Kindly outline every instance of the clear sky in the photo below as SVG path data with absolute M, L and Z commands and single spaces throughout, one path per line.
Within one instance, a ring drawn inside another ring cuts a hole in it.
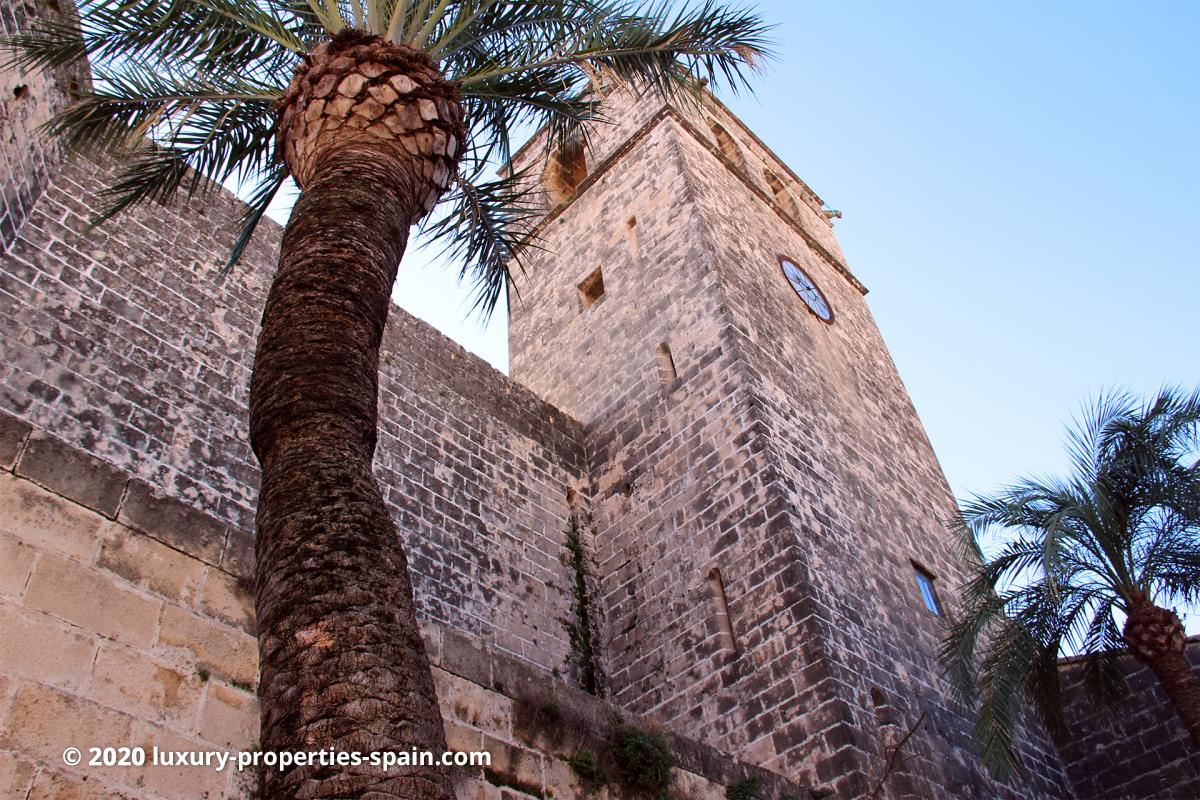
M 993 3 L 778 2 L 761 3 L 763 17 L 776 23 L 779 59 L 756 84 L 756 95 L 721 98 L 843 218 L 835 227 L 850 266 L 871 291 L 867 299 L 956 493 L 986 492 L 1020 474 L 1063 471 L 1062 425 L 1096 390 L 1118 384 L 1148 394 L 1164 382 L 1200 385 L 1200 254 L 1200 2 L 1028 2 Z M 465 290 L 419 251 L 407 257 L 394 295 L 399 303 L 504 370 L 507 361 L 505 319 L 499 314 L 486 331 L 466 316 Z

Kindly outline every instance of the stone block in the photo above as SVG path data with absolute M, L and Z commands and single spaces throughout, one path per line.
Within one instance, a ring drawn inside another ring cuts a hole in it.
M 119 575 L 130 582 L 168 599 L 183 603 L 190 604 L 197 600 L 207 567 L 203 562 L 169 547 L 157 540 L 116 523 L 106 523 L 101 530 L 101 545 L 97 564 Z
M 543 776 L 542 765 L 544 757 L 538 752 L 505 742 L 494 737 L 484 734 L 482 749 L 491 754 L 491 766 L 485 770 L 485 774 L 498 776 L 506 781 L 513 788 L 527 788 L 537 790 L 532 793 L 541 792 Z
M 226 527 L 210 517 L 185 505 L 178 500 L 156 494 L 150 487 L 140 481 L 131 481 L 118 516 L 118 521 L 158 539 L 172 547 L 215 566 L 220 566 L 227 536 Z
M 10 415 L 0 412 L 0 468 L 8 470 L 13 467 L 21 449 L 32 429 L 29 424 Z
M 126 475 L 114 467 L 59 440 L 40 432 L 30 435 L 16 467 L 16 473 L 37 483 L 55 493 L 79 503 L 111 518 L 115 516 L 128 480 Z
M 145 654 L 114 643 L 103 642 L 96 656 L 88 696 L 109 706 L 123 710 L 140 718 L 168 724 L 178 728 L 189 728 L 195 719 L 201 696 L 202 682 L 195 673 L 186 674 L 175 668 L 155 661 Z
M 476 752 L 481 750 L 483 735 L 479 730 L 473 729 L 456 720 L 443 717 L 448 749 L 455 752 Z
M 7 728 L 0 735 L 0 748 L 19 751 L 45 764 L 62 765 L 62 754 L 67 747 L 77 747 L 87 759 L 87 748 L 93 746 L 132 746 L 133 723 L 130 717 L 86 700 L 40 684 L 25 683 L 18 690 L 14 699 Z M 87 775 L 92 780 L 107 786 L 125 784 L 131 776 L 128 767 L 89 767 L 82 764 L 70 771 Z
M 483 686 L 492 686 L 491 668 L 492 654 L 479 640 L 469 638 L 446 628 L 442 636 L 441 668 Z
M 253 580 L 254 574 L 255 552 L 255 541 L 252 533 L 236 528 L 230 528 L 227 541 L 220 565 L 223 570 L 239 578 Z
M 255 634 L 255 615 L 253 589 L 249 582 L 243 579 L 234 577 L 223 571 L 210 567 L 204 583 L 204 587 L 198 608 L 206 615 L 212 616 L 251 635 Z
M 257 685 L 257 643 L 254 638 L 238 630 L 215 622 L 173 605 L 167 605 L 163 612 L 159 638 L 160 645 L 189 653 L 197 668 L 207 670 L 249 687 Z
M 473 778 L 463 778 L 454 786 L 455 796 L 458 800 L 501 800 L 501 792 L 500 788 L 487 782 L 486 780 Z
M 9 474 L 0 474 L 0 529 L 35 547 L 68 556 L 79 560 L 90 561 L 97 548 L 98 532 L 104 518 L 28 481 Z
M 38 775 L 26 800 L 134 800 L 136 796 L 132 790 L 126 791 L 88 776 L 76 776 L 68 773 L 46 770 L 41 770 Z
M 580 778 L 566 762 L 557 758 L 548 757 L 543 761 L 544 771 L 544 790 L 547 797 L 560 798 L 594 797 L 591 791 L 601 787 L 590 785 L 585 785 Z M 690 795 L 679 795 L 691 798 Z
M 20 758 L 16 754 L 5 752 L 0 752 L 0 796 L 7 798 L 26 798 L 34 780 L 36 768 L 33 764 Z
M 495 736 L 511 738 L 513 700 L 439 668 L 434 668 L 433 673 L 437 692 L 443 715 L 484 731 Z
M 138 786 L 151 792 L 154 796 L 180 800 L 193 800 L 197 798 L 219 798 L 224 796 L 224 791 L 229 779 L 227 773 L 217 771 L 214 766 L 183 766 L 151 765 L 149 758 L 145 767 L 128 769 Z M 156 725 L 139 723 L 134 742 L 150 753 L 155 746 L 161 751 L 172 752 L 203 752 L 215 749 L 201 741 L 183 737 Z
M 206 689 L 206 696 L 199 723 L 198 736 L 220 748 L 235 750 L 251 750 L 259 741 L 259 708 L 256 696 L 246 691 L 210 679 Z
M 43 613 L 6 602 L 0 603 L 0 671 L 10 674 L 70 689 L 79 689 L 87 684 L 96 644 L 94 638 Z
M 685 797 L 691 800 L 723 800 L 726 796 L 726 789 L 724 785 L 707 780 L 703 777 L 687 771 L 673 768 L 671 775 L 669 792 L 672 797 Z
M 34 548 L 7 534 L 0 533 L 0 596 L 17 598 L 24 592 L 37 552 Z
M 25 596 L 26 605 L 66 620 L 80 627 L 134 646 L 148 648 L 155 640 L 161 602 L 120 585 L 119 579 L 95 569 L 55 556 L 43 554 L 34 569 Z

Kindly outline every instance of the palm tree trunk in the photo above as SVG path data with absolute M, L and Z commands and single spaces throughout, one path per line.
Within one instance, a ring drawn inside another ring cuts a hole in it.
M 278 271 L 269 293 L 256 355 L 251 390 L 251 440 L 263 471 L 258 511 L 256 585 L 261 668 L 262 745 L 263 751 L 442 751 L 446 743 L 429 663 L 419 632 L 405 555 L 371 468 L 376 440 L 378 353 L 394 280 L 411 224 L 423 215 L 428 183 L 412 170 L 413 160 L 390 148 L 358 142 L 325 157 L 307 179 L 284 236 Z M 393 798 L 450 800 L 453 796 L 446 770 L 430 766 L 384 771 L 366 766 L 319 765 L 262 771 L 263 798 Z
M 1174 612 L 1155 605 L 1140 591 L 1129 598 L 1129 611 L 1124 630 L 1124 638 L 1134 656 L 1148 666 L 1159 680 L 1180 718 L 1188 729 L 1194 743 L 1200 748 L 1200 685 L 1186 656 L 1186 636 L 1181 622 Z

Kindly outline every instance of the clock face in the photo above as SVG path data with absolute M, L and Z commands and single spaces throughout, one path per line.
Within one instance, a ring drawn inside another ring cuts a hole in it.
M 832 323 L 833 314 L 828 302 L 823 294 L 806 272 L 797 265 L 788 259 L 781 257 L 780 262 L 782 270 L 795 292 L 815 316 L 827 323 Z

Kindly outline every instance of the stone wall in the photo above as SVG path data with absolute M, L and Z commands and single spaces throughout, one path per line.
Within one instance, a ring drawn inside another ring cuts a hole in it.
M 784 508 L 797 567 L 791 589 L 812 617 L 807 632 L 815 644 L 800 653 L 806 667 L 815 649 L 820 674 L 836 695 L 837 723 L 817 737 L 842 745 L 835 755 L 845 772 L 860 771 L 868 787 L 881 774 L 888 745 L 923 720 L 906 744 L 906 764 L 890 781 L 896 796 L 930 796 L 949 787 L 959 797 L 1071 795 L 1051 745 L 1033 729 L 1021 741 L 1034 766 L 1014 787 L 997 786 L 984 775 L 969 740 L 967 720 L 957 713 L 943 684 L 937 655 L 946 620 L 925 610 L 913 571 L 918 566 L 934 577 L 946 613 L 954 614 L 953 595 L 965 572 L 946 524 L 956 513 L 953 497 L 863 297 L 864 291 L 828 240 L 829 223 L 804 204 L 781 202 L 745 173 L 750 171 L 709 143 L 698 125 L 680 140 L 690 176 L 696 186 L 695 212 L 703 217 L 729 320 L 730 347 L 740 355 L 770 464 L 778 471 L 765 508 Z M 833 310 L 832 325 L 820 320 L 804 306 L 782 273 L 778 256 L 788 256 L 811 276 Z M 814 726 L 799 715 L 794 723 L 794 758 L 813 746 Z M 745 165 L 774 159 L 752 140 L 742 139 Z M 729 130 L 737 120 L 711 112 Z
M 155 492 L 178 498 L 236 528 L 251 528 L 259 474 L 247 441 L 246 412 L 250 367 L 260 313 L 279 240 L 279 227 L 267 222 L 230 276 L 220 275 L 242 206 L 227 195 L 199 198 L 189 204 L 142 206 L 86 234 L 99 190 L 112 173 L 108 166 L 73 157 L 62 165 L 0 263 L 0 407 L 144 481 Z M 564 545 L 570 511 L 566 493 L 585 484 L 581 426 L 419 321 L 394 307 L 382 348 L 379 444 L 375 469 L 405 537 L 421 613 L 550 669 L 564 669 L 570 651 L 562 622 L 569 608 Z
M 255 791 L 255 773 L 197 767 L 69 767 L 61 759 L 66 747 L 108 746 L 232 752 L 258 748 L 257 665 L 247 535 L 179 501 L 155 497 L 147 485 L 9 415 L 0 415 L 0 642 L 0 796 L 16 798 L 249 798 Z M 451 749 L 489 752 L 491 768 L 463 769 L 458 778 L 459 800 L 628 796 L 619 786 L 586 785 L 567 762 L 583 747 L 603 754 L 605 737 L 619 717 L 626 726 L 644 724 L 607 703 L 551 678 L 527 662 L 440 625 L 427 623 L 424 630 Z M 665 736 L 679 763 L 670 776 L 675 796 L 704 800 L 722 799 L 726 786 L 751 777 L 760 780 L 762 800 L 801 795 L 802 788 L 680 737 Z
M 87 82 L 86 70 L 78 67 L 63 67 L 47 72 L 40 70 L 0 70 L 0 151 L 6 156 L 0 163 L 0 245 L 8 247 L 48 183 L 52 172 L 61 157 L 60 148 L 39 135 L 37 129 L 67 102 L 67 86 L 72 82 Z M 0 0 L 0 35 L 7 37 L 28 30 L 35 20 L 58 19 L 62 13 L 60 4 L 41 0 Z M 6 61 L 10 53 L 5 50 L 3 57 Z
M 1131 690 L 1123 710 L 1098 710 L 1084 695 L 1081 684 L 1082 663 L 1077 659 L 1061 664 L 1066 702 L 1069 737 L 1058 746 L 1079 800 L 1140 800 L 1145 797 L 1160 800 L 1189 800 L 1200 796 L 1200 754 L 1157 679 L 1147 667 L 1126 656 L 1122 664 Z M 1188 644 L 1188 655 L 1195 673 L 1200 678 L 1200 638 L 1194 638 Z
M 249 787 L 230 775 L 202 769 L 66 767 L 61 756 L 66 747 L 101 746 L 204 750 L 250 750 L 257 740 L 257 646 L 253 635 L 252 602 L 245 580 L 251 565 L 248 537 L 180 503 L 154 497 L 147 485 L 5 414 L 0 419 L 0 550 L 0 673 L 0 795 L 15 798 L 81 797 L 177 798 L 249 796 Z

